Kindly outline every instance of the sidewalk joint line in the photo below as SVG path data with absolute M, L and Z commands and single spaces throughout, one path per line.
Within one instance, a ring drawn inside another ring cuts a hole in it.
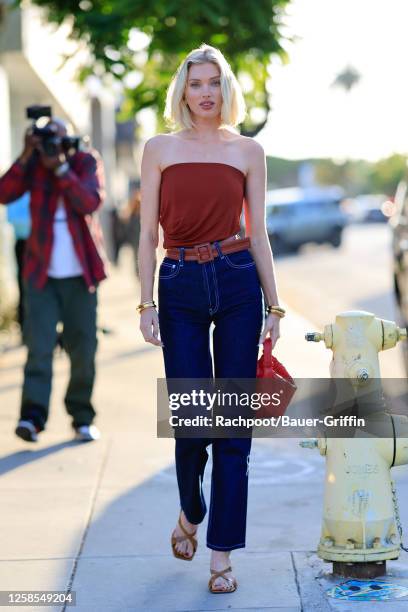
M 73 566 L 66 590 L 66 596 L 68 596 L 72 591 L 73 584 L 77 571 L 78 566 L 92 520 L 94 513 L 97 497 L 104 473 L 112 444 L 112 438 L 110 437 L 107 441 L 105 452 L 103 456 L 91 501 L 89 512 L 84 531 L 83 532 L 78 551 L 74 560 Z M 65 602 L 61 612 L 66 612 L 67 603 Z
M 300 608 L 300 612 L 304 612 L 304 611 L 301 592 L 298 573 L 294 558 L 294 556 L 293 552 L 290 552 L 290 555 L 293 569 L 295 582 L 298 595 L 299 599 Z

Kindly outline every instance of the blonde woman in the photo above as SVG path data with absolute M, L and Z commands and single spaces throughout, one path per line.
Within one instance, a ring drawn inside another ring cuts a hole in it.
M 141 234 L 139 252 L 139 262 L 141 285 L 140 328 L 146 342 L 162 347 L 166 378 L 255 378 L 259 344 L 269 333 L 274 346 L 279 336 L 279 322 L 285 311 L 279 307 L 274 275 L 273 259 L 265 226 L 265 157 L 262 147 L 250 138 L 239 135 L 234 127 L 244 120 L 245 106 L 240 86 L 220 50 L 204 44 L 187 55 L 177 71 L 168 90 L 165 117 L 180 129 L 169 134 L 159 134 L 146 143 L 142 163 Z M 213 467 L 207 536 L 207 545 L 211 550 L 209 590 L 215 593 L 228 593 L 238 588 L 230 563 L 230 552 L 245 545 L 249 454 L 252 439 L 177 439 L 175 453 L 181 512 L 171 539 L 173 554 L 179 559 L 192 560 L 197 548 L 197 530 L 206 513 L 202 484 L 208 445 L 212 446 Z M 159 222 L 163 229 L 166 254 L 159 271 L 159 311 L 153 300 L 153 285 Z M 246 238 L 239 237 L 242 208 L 245 212 Z M 215 325 L 213 336 L 213 370 L 209 331 L 211 323 Z M 263 317 L 262 291 L 268 316 Z

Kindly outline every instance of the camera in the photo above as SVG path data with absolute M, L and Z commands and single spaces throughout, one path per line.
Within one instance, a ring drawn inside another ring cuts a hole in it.
M 42 106 L 34 105 L 26 108 L 26 116 L 33 121 L 33 135 L 40 137 L 41 141 L 42 149 L 45 155 L 49 157 L 54 157 L 62 150 L 66 155 L 71 155 L 79 150 L 80 142 L 80 138 L 76 136 L 58 136 L 52 126 L 47 125 L 43 127 L 38 126 L 37 123 L 39 119 L 46 118 L 52 119 L 52 110 L 50 106 Z

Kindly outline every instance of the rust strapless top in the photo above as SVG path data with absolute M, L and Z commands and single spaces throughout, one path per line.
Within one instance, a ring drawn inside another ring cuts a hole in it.
M 173 164 L 165 168 L 162 172 L 160 191 L 160 214 L 159 218 L 164 234 L 164 248 L 185 246 L 189 247 L 203 243 L 221 240 L 238 233 L 240 229 L 240 218 L 242 213 L 245 188 L 245 175 L 241 170 L 229 164 L 210 162 L 183 162 Z

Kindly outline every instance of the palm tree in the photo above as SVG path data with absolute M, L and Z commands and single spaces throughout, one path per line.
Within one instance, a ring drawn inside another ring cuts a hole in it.
M 350 92 L 353 87 L 361 80 L 361 74 L 352 66 L 348 64 L 341 72 L 337 74 L 331 86 L 332 87 L 339 87 L 343 88 L 346 92 Z

